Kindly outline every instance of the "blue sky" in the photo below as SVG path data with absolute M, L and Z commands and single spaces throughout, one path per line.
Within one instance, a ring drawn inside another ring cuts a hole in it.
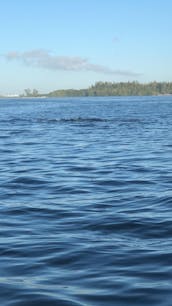
M 27 1 L 19 0 L 0 0 L 0 35 L 1 39 L 0 64 L 0 93 L 21 93 L 26 88 L 35 88 L 42 92 L 46 92 L 57 89 L 66 88 L 85 88 L 99 81 L 110 81 L 114 82 L 138 80 L 139 82 L 160 81 L 172 81 L 172 4 L 172 0 L 93 0 L 31 0 Z

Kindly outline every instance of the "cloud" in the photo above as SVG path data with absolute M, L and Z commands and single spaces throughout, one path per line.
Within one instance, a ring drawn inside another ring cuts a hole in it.
M 37 50 L 33 50 L 21 53 L 22 52 L 13 51 L 6 54 L 3 56 L 9 61 L 11 61 L 16 60 L 21 62 L 26 65 L 50 70 L 59 71 L 57 70 L 70 71 L 90 71 L 98 73 L 113 75 L 118 75 L 132 77 L 138 76 L 140 74 L 127 70 L 116 70 L 106 66 L 92 63 L 86 58 L 81 57 L 59 56 L 55 55 L 48 51 L 43 49 L 39 49 Z
M 114 36 L 112 42 L 115 43 L 119 43 L 120 41 L 119 37 L 118 36 Z

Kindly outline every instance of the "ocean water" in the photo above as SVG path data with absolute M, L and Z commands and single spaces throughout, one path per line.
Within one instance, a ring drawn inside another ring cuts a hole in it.
M 0 99 L 0 306 L 26 306 L 30 305 L 41 306 L 51 305 L 68 306 L 103 306 L 152 305 L 172 306 L 172 293 L 172 97 L 162 97 L 77 98 L 51 99 Z

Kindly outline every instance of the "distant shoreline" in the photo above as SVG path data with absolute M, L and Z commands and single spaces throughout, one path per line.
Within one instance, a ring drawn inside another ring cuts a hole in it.
M 131 96 L 172 96 L 172 82 L 156 82 L 156 81 L 148 83 L 140 83 L 136 81 L 131 82 L 121 82 L 117 83 L 107 82 L 98 82 L 88 88 L 84 89 L 60 89 L 46 93 L 41 94 L 35 89 L 31 90 L 29 89 L 25 89 L 24 93 L 20 95 L 1 95 L 0 98 L 34 98 L 67 97 L 108 97 Z
M 45 96 L 43 97 L 39 96 L 34 97 L 26 97 L 20 96 L 16 97 L 0 96 L 0 100 L 18 100 L 16 99 L 26 100 L 31 99 L 29 100 L 36 99 L 42 99 L 42 100 L 50 98 L 49 99 L 71 98 L 103 98 L 112 98 L 133 97 L 137 98 L 146 97 L 171 97 L 172 95 L 172 94 L 164 94 L 162 95 L 128 95 L 104 96 L 105 95 L 99 96 Z

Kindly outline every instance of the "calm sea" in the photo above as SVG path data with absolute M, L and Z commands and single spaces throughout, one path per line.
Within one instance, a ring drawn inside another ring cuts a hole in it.
M 7 306 L 55 306 L 116 306 L 139 305 L 172 306 L 172 294 L 172 97 L 163 97 L 76 98 L 52 99 L 0 99 L 0 106 L 0 305 Z

